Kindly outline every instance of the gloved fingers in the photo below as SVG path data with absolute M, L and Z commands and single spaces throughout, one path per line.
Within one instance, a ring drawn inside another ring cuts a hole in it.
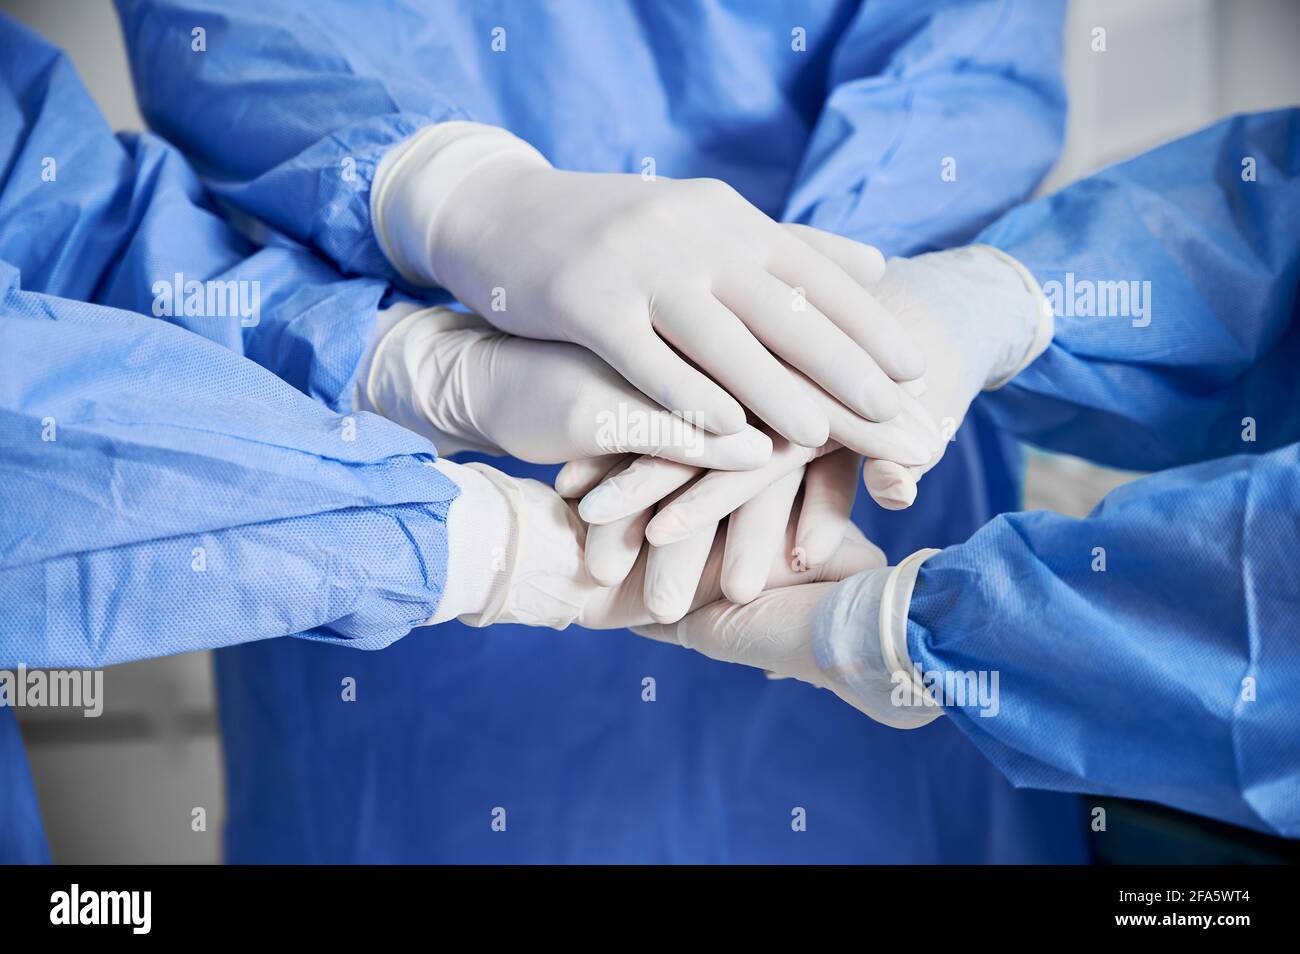
M 519 379 L 548 381 L 546 387 L 500 387 L 496 393 L 506 395 L 494 418 L 508 418 L 510 414 L 528 419 L 528 409 L 517 406 L 522 393 L 526 401 L 536 392 L 539 398 L 531 413 L 535 421 L 529 431 L 545 430 L 557 417 L 561 420 L 566 446 L 560 456 L 571 459 L 611 453 L 631 453 L 666 458 L 713 469 L 746 469 L 762 465 L 771 453 L 771 441 L 765 433 L 746 423 L 733 433 L 716 434 L 697 424 L 698 413 L 674 413 L 654 403 L 596 354 L 576 344 L 510 338 L 497 352 L 502 353 L 509 347 L 519 355 L 514 371 Z M 502 377 L 506 368 L 494 366 L 484 369 L 481 378 Z M 566 384 L 553 383 L 557 376 Z
M 861 286 L 869 291 L 885 276 L 886 260 L 877 248 L 827 231 L 796 223 L 786 223 L 783 227 L 837 264 Z M 926 379 L 922 376 L 898 381 L 904 392 L 917 398 L 926 391 Z
M 895 418 L 883 423 L 870 422 L 850 413 L 830 414 L 832 440 L 866 457 L 885 459 L 907 466 L 925 465 L 940 452 L 941 443 L 936 426 L 925 409 L 912 396 L 902 393 L 901 398 L 901 411 Z
M 804 574 L 803 581 L 830 582 L 840 581 L 863 572 L 889 565 L 884 552 L 867 538 L 856 525 L 849 523 L 839 546 L 828 560 L 811 570 L 811 574 Z
M 876 247 L 847 238 L 828 231 L 797 223 L 783 223 L 783 228 L 837 264 L 858 284 L 868 289 L 883 278 L 886 268 L 885 256 Z
M 543 388 L 532 411 L 535 432 L 560 419 L 565 440 L 560 455 L 569 459 L 615 453 L 646 455 L 717 469 L 745 469 L 761 466 L 771 454 L 771 441 L 767 434 L 747 423 L 733 434 L 718 435 L 695 425 L 692 420 L 656 405 L 592 352 L 574 344 L 513 339 L 523 357 L 519 364 L 520 377 L 531 374 L 545 378 L 547 373 L 564 375 L 568 385 L 559 404 Z M 527 409 L 509 406 L 501 408 L 494 417 L 503 418 L 512 410 L 516 415 L 527 414 Z M 545 363 L 548 353 L 566 355 L 568 364 Z M 515 406 L 522 395 L 514 392 L 509 403 Z M 531 391 L 523 388 L 524 400 L 531 400 Z
M 887 422 L 870 421 L 851 411 L 802 374 L 792 369 L 798 384 L 818 406 L 830 422 L 830 439 L 865 456 L 883 458 L 907 465 L 924 464 L 932 458 L 941 444 L 940 430 L 920 402 L 905 393 L 900 396 L 901 412 Z
M 636 399 L 609 402 L 597 412 L 586 434 L 573 436 L 578 449 L 589 453 L 606 452 L 641 455 L 689 464 L 707 469 L 734 470 L 752 469 L 765 463 L 771 454 L 771 438 L 762 431 L 748 424 L 735 434 L 717 435 L 695 426 L 683 418 L 652 405 L 638 393 Z M 586 438 L 590 446 L 578 444 Z
M 647 527 L 647 539 L 653 546 L 662 546 L 687 537 L 709 525 L 717 522 L 757 495 L 776 480 L 801 467 L 824 452 L 835 449 L 838 445 L 828 444 L 814 450 L 777 438 L 771 460 L 763 467 L 748 471 L 707 473 L 659 511 Z
M 648 510 L 642 513 L 628 515 L 625 519 L 611 522 L 599 526 L 587 525 L 584 558 L 587 571 L 598 584 L 605 587 L 615 586 L 627 576 L 644 544 L 644 527 L 653 514 Z M 631 456 L 620 457 L 607 476 L 612 477 L 622 473 L 638 459 Z
M 738 268 L 720 274 L 714 285 L 714 294 L 753 334 L 770 351 L 801 372 L 855 412 L 873 420 L 888 420 L 898 400 L 897 385 L 857 343 L 806 300 L 805 290 L 790 287 L 766 271 Z
M 628 586 L 640 583 L 648 616 L 659 622 L 672 621 L 688 610 L 692 611 L 720 599 L 723 595 L 721 579 L 725 555 L 723 535 L 717 534 L 716 523 L 697 536 L 666 547 L 647 547 L 641 553 L 645 568 L 641 580 L 637 580 L 638 569 L 634 567 Z M 856 526 L 848 525 L 840 546 L 832 557 L 813 574 L 793 572 L 786 557 L 794 541 L 795 520 L 787 518 L 783 539 L 768 545 L 765 556 L 769 563 L 766 578 L 767 587 L 774 589 L 806 582 L 836 581 L 886 564 L 884 554 L 867 540 Z M 631 598 L 640 595 L 629 590 Z
M 691 426 L 679 454 L 672 447 L 656 447 L 652 444 L 629 445 L 628 449 L 648 456 L 677 461 L 701 468 L 725 471 L 732 470 L 746 470 L 760 467 L 770 459 L 772 448 L 771 436 L 748 424 L 741 431 L 730 435 L 715 435 Z
M 556 475 L 554 485 L 556 492 L 563 498 L 575 498 L 583 496 L 608 476 L 615 467 L 626 459 L 626 455 L 616 454 L 610 454 L 601 456 L 574 460 L 566 463 Z
M 858 483 L 858 474 L 861 458 L 850 450 L 842 449 L 813 460 L 805 470 L 803 500 L 800 508 L 794 546 L 791 555 L 791 567 L 797 571 L 819 567 L 830 560 L 840 545 L 849 526 Z
M 651 508 L 606 524 L 589 526 L 585 546 L 585 558 L 588 571 L 596 582 L 605 587 L 611 587 L 620 584 L 630 573 L 645 542 L 644 537 L 645 528 L 653 514 Z
M 817 686 L 824 684 L 814 651 L 813 622 L 818 605 L 827 597 L 836 583 L 812 583 L 769 590 L 744 606 L 722 601 L 703 606 L 676 623 L 635 627 L 634 632 L 660 641 L 675 642 L 717 660 L 751 666 L 782 676 L 796 678 Z
M 889 510 L 901 510 L 911 506 L 917 496 L 917 483 L 925 470 L 919 467 L 903 467 L 891 461 L 881 460 L 867 460 L 863 470 L 863 480 L 869 494 L 882 508 Z
M 604 348 L 592 341 L 590 347 L 630 383 L 653 401 L 709 432 L 720 435 L 737 434 L 746 426 L 745 409 L 723 387 L 688 362 L 649 327 L 638 322 L 628 326 L 616 343 Z
M 699 468 L 676 462 L 647 457 L 635 458 L 627 468 L 611 474 L 597 486 L 586 493 L 579 505 L 579 515 L 592 525 L 607 523 L 624 518 L 653 506 L 702 472 Z
M 743 504 L 728 518 L 721 576 L 721 588 L 725 597 L 735 603 L 741 604 L 750 602 L 766 588 L 773 552 L 783 552 L 793 505 L 806 471 L 801 467 L 778 479 L 749 501 Z M 844 533 L 841 528 L 835 542 L 837 546 Z M 856 487 L 856 468 L 850 477 Z
M 859 528 L 850 523 L 845 527 L 844 535 L 832 556 L 820 566 L 808 571 L 797 571 L 792 568 L 788 555 L 793 548 L 797 529 L 797 521 L 792 519 L 788 525 L 784 547 L 771 555 L 772 563 L 768 573 L 767 587 L 772 589 L 812 582 L 828 582 L 842 579 L 887 563 L 882 551 L 867 539 Z
M 787 231 L 788 246 L 783 246 L 768 264 L 769 271 L 790 286 L 806 288 L 809 302 L 838 326 L 873 358 L 884 373 L 896 381 L 911 380 L 925 373 L 925 356 L 895 317 L 835 262 L 800 238 Z M 871 417 L 886 421 L 898 411 L 886 401 Z
M 716 583 L 703 580 L 719 526 L 716 522 L 691 536 L 666 546 L 649 548 L 644 580 L 644 594 L 646 610 L 654 620 L 665 623 L 679 620 L 692 608 L 697 592 L 703 589 L 712 590 Z
M 655 330 L 680 351 L 688 356 L 750 411 L 787 439 L 806 446 L 818 446 L 827 440 L 828 426 L 825 418 L 801 392 L 789 372 L 763 345 L 737 316 L 709 293 L 689 298 L 658 300 L 653 318 Z

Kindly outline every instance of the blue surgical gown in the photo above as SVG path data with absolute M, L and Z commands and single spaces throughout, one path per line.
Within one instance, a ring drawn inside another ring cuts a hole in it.
M 1055 2 L 855 2 L 434 2 L 353 4 L 324 0 L 268 6 L 251 0 L 123 1 L 119 8 L 140 105 L 152 128 L 180 147 L 227 207 L 312 247 L 345 272 L 395 278 L 374 241 L 368 210 L 368 184 L 385 150 L 428 123 L 461 118 L 505 126 L 537 146 L 558 168 L 639 173 L 650 158 L 660 175 L 722 177 L 772 216 L 819 226 L 904 254 L 963 241 L 1029 193 L 1058 154 L 1065 104 L 1059 73 L 1063 4 Z M 824 694 L 616 633 L 569 631 L 559 637 L 504 625 L 481 631 L 450 623 L 371 655 L 277 640 L 220 652 L 217 670 L 228 789 L 227 857 L 233 861 L 686 861 L 1069 862 L 1085 858 L 1076 801 L 1055 795 L 1014 791 L 950 725 L 911 735 L 874 726 Z M 1014 442 L 978 418 L 928 481 L 933 505 L 897 515 L 860 504 L 858 522 L 892 555 L 963 540 L 992 516 L 1019 504 L 1019 459 Z M 358 702 L 342 705 L 335 688 L 346 675 L 358 679 Z M 548 480 L 552 471 L 494 458 L 502 469 Z M 807 831 L 791 831 L 793 809 L 806 809 Z M 507 831 L 490 827 L 496 807 L 507 809 Z
M 1041 358 L 1003 390 L 981 398 L 994 421 L 1031 442 L 1114 466 L 1159 471 L 1113 490 L 1085 520 L 1044 512 L 1006 514 L 923 564 L 911 604 L 908 637 L 913 658 L 925 672 L 999 670 L 1000 709 L 987 718 L 973 705 L 948 709 L 952 721 L 1018 786 L 1116 795 L 1154 801 L 1274 834 L 1300 836 L 1300 350 L 1300 108 L 1231 118 L 1007 214 L 980 237 L 1018 257 L 1059 300 L 1055 340 Z M 1098 295 L 1104 282 L 1148 282 L 1145 307 L 1134 308 L 1135 292 Z
M 446 573 L 446 515 L 457 488 L 430 465 L 437 455 L 426 440 L 372 414 L 349 414 L 335 399 L 348 388 L 386 286 L 380 279 L 345 279 L 308 249 L 287 244 L 255 249 L 217 214 L 181 155 L 152 135 L 113 137 L 64 55 L 7 17 L 0 18 L 0 406 L 0 667 L 89 667 L 276 637 L 380 650 L 428 618 L 439 604 Z M 0 706 L 0 863 L 49 860 L 12 709 Z M 232 315 L 207 307 L 176 310 L 156 284 L 232 281 L 259 290 L 258 308 Z

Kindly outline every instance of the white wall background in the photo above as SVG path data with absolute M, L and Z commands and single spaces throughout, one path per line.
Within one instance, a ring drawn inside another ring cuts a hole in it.
M 193 654 L 113 668 L 104 677 L 108 711 L 102 719 L 86 720 L 53 710 L 25 710 L 21 718 L 55 860 L 63 862 L 161 861 L 206 862 L 219 860 L 221 789 L 209 656 Z M 1053 189 L 1101 167 L 1235 112 L 1300 104 L 1300 3 L 1293 0 L 1074 0 L 1068 18 L 1066 52 L 1071 110 L 1066 151 L 1044 188 Z M 114 127 L 139 130 L 143 124 L 135 105 L 115 15 L 107 0 L 2 0 L 1 7 L 67 50 Z M 1105 471 L 1072 459 L 1034 455 L 1029 470 L 1027 505 L 1081 515 L 1127 475 Z M 196 805 L 208 809 L 208 832 L 191 832 L 190 809 Z M 1091 50 L 1092 30 L 1106 29 L 1106 53 Z

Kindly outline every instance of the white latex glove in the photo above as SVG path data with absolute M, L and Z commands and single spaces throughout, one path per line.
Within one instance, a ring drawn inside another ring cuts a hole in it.
M 875 292 L 927 353 L 929 387 L 918 399 L 950 440 L 955 434 L 975 397 L 982 391 L 999 388 L 1035 360 L 1049 344 L 1055 327 L 1051 308 L 1033 276 L 1011 256 L 988 246 L 971 246 L 904 259 L 891 259 Z M 929 463 L 913 467 L 897 461 L 869 460 L 864 469 L 864 482 L 873 499 L 888 509 L 904 509 L 915 500 L 919 478 L 937 463 L 946 447 L 947 439 Z
M 867 457 L 893 461 L 905 466 L 924 466 L 944 449 L 940 430 L 914 396 L 902 395 L 903 412 L 887 423 L 860 422 L 860 428 L 832 429 L 833 442 L 818 448 L 809 448 L 777 437 L 772 441 L 773 453 L 764 466 L 742 479 L 728 480 L 717 474 L 706 478 L 713 506 L 691 511 L 684 507 L 676 510 L 682 522 L 681 535 L 686 535 L 723 516 L 791 470 L 841 446 Z M 648 458 L 593 488 L 583 487 L 582 517 L 594 524 L 609 523 L 651 506 L 706 469 L 700 461 L 685 461 L 686 467 Z M 574 460 L 556 480 L 577 484 L 569 469 L 576 467 L 586 474 L 587 466 Z M 673 518 L 667 517 L 658 523 L 663 530 Z M 690 499 L 703 504 L 704 495 L 698 493 Z
M 553 463 L 614 452 L 632 452 L 724 470 L 754 468 L 770 459 L 772 443 L 766 434 L 748 425 L 735 434 L 723 436 L 708 433 L 656 406 L 590 351 L 576 345 L 522 338 L 502 333 L 478 316 L 448 309 L 399 305 L 380 316 L 378 341 L 362 366 L 359 408 L 371 410 L 430 438 L 443 456 L 467 449 L 510 455 L 535 463 Z
M 699 605 L 696 579 L 713 579 L 720 571 L 721 594 L 731 601 L 736 591 L 741 599 L 752 600 L 765 586 L 779 587 L 801 582 L 814 582 L 844 576 L 847 539 L 855 542 L 850 552 L 859 569 L 885 565 L 884 554 L 866 539 L 847 519 L 835 521 L 831 528 L 839 534 L 828 558 L 816 567 L 796 569 L 788 559 L 799 523 L 808 517 L 792 504 L 802 475 L 797 472 L 778 482 L 723 524 L 714 524 L 695 535 L 662 547 L 646 547 L 640 559 L 644 561 L 644 609 L 654 621 L 665 623 L 678 620 Z M 751 526 L 732 530 L 732 522 L 741 517 L 744 509 L 760 508 Z M 737 543 L 745 547 L 745 559 L 736 560 Z
M 646 608 L 645 556 L 618 587 L 603 587 L 586 571 L 584 551 L 586 528 L 573 509 L 549 487 L 537 481 L 516 479 L 481 464 L 458 465 L 441 459 L 435 465 L 457 483 L 462 493 L 451 505 L 448 518 L 448 574 L 442 602 L 431 624 L 456 617 L 473 626 L 513 623 L 562 629 L 574 622 L 593 628 L 620 628 L 653 621 Z M 842 545 L 816 578 L 841 579 L 881 562 L 880 554 L 853 529 L 842 537 Z M 722 555 L 720 546 L 700 564 L 689 605 L 699 606 L 721 598 L 719 580 Z M 772 553 L 774 586 L 792 583 L 794 574 L 784 567 L 783 553 L 778 548 Z
M 609 584 L 622 578 L 640 546 L 631 529 L 647 530 L 648 540 L 658 548 L 709 530 L 730 513 L 739 515 L 728 531 L 728 559 L 723 588 L 731 600 L 743 603 L 764 588 L 757 578 L 758 565 L 744 556 L 754 535 L 779 533 L 786 523 L 784 513 L 777 521 L 774 512 L 784 491 L 770 489 L 785 477 L 806 467 L 809 486 L 791 559 L 796 569 L 818 565 L 826 559 L 853 504 L 857 483 L 857 468 L 846 463 L 863 451 L 897 461 L 923 463 L 940 452 L 939 430 L 910 395 L 903 396 L 904 411 L 890 423 L 863 423 L 868 440 L 857 439 L 849 450 L 832 442 L 814 450 L 775 437 L 773 454 L 764 466 L 730 474 L 679 462 L 643 457 L 628 464 L 609 457 L 569 462 L 556 478 L 556 488 L 565 497 L 583 496 L 578 512 L 592 525 L 591 571 Z M 671 502 L 665 499 L 690 483 L 689 489 Z M 799 484 L 784 484 L 790 498 Z M 657 517 L 649 511 L 661 503 Z
M 859 281 L 795 233 L 781 227 L 721 182 L 558 171 L 530 146 L 502 129 L 471 123 L 445 123 L 429 127 L 388 153 L 376 173 L 370 204 L 378 240 L 396 269 L 413 283 L 443 286 L 502 330 L 526 337 L 567 341 L 588 347 L 655 402 L 718 434 L 741 431 L 747 407 L 782 435 L 805 446 L 821 446 L 828 437 L 828 423 L 776 357 L 785 359 L 853 411 L 873 420 L 889 420 L 899 411 L 899 382 L 923 374 L 923 356 Z M 833 236 L 864 264 L 859 274 L 879 277 L 879 252 Z
M 925 467 L 943 453 L 945 437 L 927 409 L 913 395 L 926 393 L 920 381 L 907 384 L 900 415 L 882 424 L 859 418 L 801 375 L 796 379 L 829 420 L 833 443 L 814 450 L 776 438 L 774 454 L 765 466 L 743 474 L 706 474 L 702 468 L 647 458 L 616 468 L 614 458 L 569 462 L 557 477 L 556 488 L 566 497 L 583 496 L 579 512 L 593 527 L 589 563 L 594 574 L 610 583 L 622 578 L 637 552 L 638 543 L 631 530 L 651 527 L 650 542 L 660 546 L 707 531 L 728 513 L 738 513 L 728 530 L 728 557 L 723 579 L 726 596 L 735 602 L 746 602 L 762 589 L 754 562 L 742 556 L 754 535 L 778 533 L 785 522 L 771 516 L 784 492 L 775 485 L 789 474 L 808 465 L 809 494 L 805 495 L 792 564 L 814 567 L 828 557 L 827 541 L 838 541 L 838 528 L 848 519 L 856 489 L 857 475 L 846 467 L 847 453 L 828 455 L 838 445 L 871 459 L 887 460 L 905 467 Z M 859 281 L 870 280 L 860 261 L 846 254 L 835 235 L 791 225 Z M 697 483 L 680 500 L 662 507 L 658 517 L 648 510 L 693 480 Z
M 721 585 L 723 596 L 735 603 L 749 602 L 771 583 L 771 553 L 783 549 L 790 574 L 780 574 L 791 581 L 810 580 L 830 561 L 850 527 L 850 517 L 857 486 L 859 457 L 840 449 L 784 471 L 759 490 L 746 489 L 747 498 L 734 507 L 725 524 Z M 645 562 L 647 609 L 656 621 L 671 622 L 687 613 L 704 560 L 711 554 L 721 517 L 703 521 L 686 536 L 650 548 Z M 607 523 L 588 526 L 587 565 L 592 576 L 607 586 L 623 580 L 636 563 L 645 542 L 645 530 L 655 512 L 652 507 Z M 557 491 L 577 493 L 585 486 L 568 477 L 578 471 L 566 467 L 557 480 Z M 661 509 L 675 506 L 680 496 L 691 493 L 701 481 L 688 487 L 666 491 Z M 613 461 L 614 472 L 648 467 L 647 459 Z M 691 468 L 674 465 L 679 471 L 692 472 Z M 652 474 L 663 473 L 655 466 Z
M 675 623 L 634 627 L 638 634 L 692 648 L 711 658 L 761 668 L 777 678 L 794 678 L 830 691 L 876 721 L 898 728 L 918 728 L 943 714 L 909 657 L 906 638 L 907 612 L 919 565 L 935 551 L 920 551 L 897 566 L 871 570 L 838 584 L 822 583 L 769 590 L 744 607 L 720 601 L 697 610 Z
M 680 596 L 683 585 L 674 579 L 690 576 L 695 561 L 687 557 L 696 550 L 683 541 L 714 534 L 720 521 L 728 517 L 722 584 L 724 593 L 731 602 L 747 603 L 766 587 L 767 560 L 755 558 L 769 543 L 780 539 L 792 511 L 798 514 L 797 530 L 787 556 L 795 573 L 819 566 L 829 558 L 849 521 L 855 497 L 861 457 L 832 443 L 813 450 L 777 438 L 772 458 L 763 467 L 730 473 L 645 457 L 631 461 L 574 461 L 558 474 L 555 486 L 564 497 L 584 494 L 578 513 L 592 525 L 589 531 L 588 566 L 595 577 L 610 585 L 624 578 L 639 550 L 642 535 L 651 543 L 650 569 L 664 584 L 651 592 L 678 596 L 650 606 L 655 619 L 671 622 L 687 610 Z M 602 480 L 601 467 L 609 469 Z

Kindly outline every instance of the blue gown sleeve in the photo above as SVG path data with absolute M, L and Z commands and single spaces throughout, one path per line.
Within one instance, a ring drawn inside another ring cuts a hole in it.
M 219 220 L 175 151 L 149 136 L 115 140 L 61 53 L 6 17 L 0 21 L 0 328 L 0 606 L 0 666 L 88 667 L 290 634 L 378 649 L 434 614 L 446 579 L 446 515 L 458 488 L 432 467 L 436 451 L 427 441 L 376 416 L 344 414 L 343 383 L 352 375 L 382 284 L 345 281 L 301 248 L 254 249 Z M 159 280 L 173 281 L 222 280 L 264 289 L 260 316 L 199 310 L 157 308 L 151 317 L 91 302 L 148 310 Z
M 1044 512 L 1004 515 L 923 565 L 912 600 L 908 637 L 914 658 L 926 672 L 998 672 L 1001 692 L 995 716 L 969 704 L 948 707 L 952 718 L 1017 785 L 1144 798 L 1288 837 L 1300 836 L 1300 721 L 1293 701 L 1300 692 L 1300 570 L 1295 555 L 1300 546 L 1300 403 L 1295 369 L 1300 360 L 1300 229 L 1300 111 L 1295 109 L 1235 118 L 1113 168 L 1009 214 L 982 236 L 1030 266 L 1057 307 L 1058 331 L 1048 351 L 1008 387 L 981 399 L 1002 425 L 1043 446 L 1130 468 L 1171 468 L 1117 489 L 1084 521 Z M 1100 290 L 1100 282 L 1150 282 L 1140 294 Z
M 386 76 L 385 64 L 364 50 L 341 47 L 333 38 L 356 32 L 370 13 L 365 5 L 269 5 L 252 0 L 119 0 L 117 5 L 141 110 L 151 127 L 188 156 L 214 193 L 301 243 L 319 250 L 345 273 L 398 279 L 373 236 L 369 207 L 370 185 L 381 157 L 391 147 L 431 123 L 471 117 L 455 103 L 439 99 L 422 86 Z M 393 17 L 404 29 L 425 29 L 419 18 L 394 10 Z M 239 135 L 212 135 L 214 129 L 239 130 Z
M 1113 795 L 1149 800 L 1283 836 L 1300 836 L 1300 645 L 1296 625 L 1300 617 L 1300 447 L 1292 445 L 1265 454 L 1222 458 L 1151 475 L 1112 491 L 1086 520 L 1039 512 L 1000 515 L 965 543 L 945 549 L 923 564 L 911 602 L 908 638 L 912 657 L 926 673 L 998 672 L 997 706 L 948 705 L 948 715 L 1017 786 Z
M 997 424 L 1031 443 L 1124 469 L 1153 470 L 1300 441 L 1299 377 L 1300 345 L 1300 108 L 1235 117 L 1108 169 L 1009 213 L 978 238 L 1013 254 L 1035 274 L 1056 311 L 1056 335 L 1047 352 L 1005 388 L 979 398 Z
M 1055 161 L 1063 142 L 1066 104 L 1061 68 L 1064 3 L 1057 0 L 955 3 L 944 0 L 872 0 L 861 5 L 831 57 L 826 103 L 815 125 L 786 204 L 784 220 L 804 223 L 879 246 L 887 255 L 911 255 L 964 242 L 1010 206 L 1026 198 Z
M 0 606 L 0 666 L 88 667 L 288 635 L 380 649 L 434 615 L 446 577 L 446 515 L 458 488 L 431 466 L 436 452 L 426 440 L 372 414 L 345 416 L 329 410 L 249 360 L 178 327 L 135 314 L 22 290 L 16 270 L 0 262 Z
M 221 218 L 195 174 L 173 146 L 150 134 L 114 136 L 63 53 L 12 20 L 0 19 L 0 167 L 7 173 L 0 185 L 0 258 L 20 271 L 25 289 L 150 314 L 212 340 L 267 367 L 292 385 L 338 411 L 350 408 L 353 377 L 370 338 L 378 306 L 389 286 L 379 279 L 344 279 L 329 264 L 299 245 L 284 240 L 259 249 Z

